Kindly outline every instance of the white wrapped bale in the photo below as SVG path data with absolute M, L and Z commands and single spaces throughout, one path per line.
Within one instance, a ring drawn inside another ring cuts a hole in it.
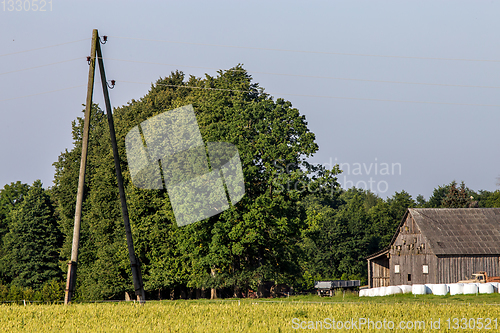
M 389 287 L 379 287 L 378 294 L 377 296 L 386 296 L 387 294 L 387 288 Z
M 427 294 L 428 287 L 422 284 L 416 284 L 412 285 L 412 294 L 417 295 L 422 295 Z
M 366 291 L 368 290 L 364 289 L 360 289 L 362 290 L 359 290 L 358 296 L 361 297 L 367 296 L 366 295 Z
M 434 284 L 432 289 L 432 293 L 435 295 L 443 296 L 447 295 L 447 294 L 449 290 L 448 286 L 445 284 Z
M 449 289 L 450 295 L 458 295 L 463 294 L 463 288 L 464 284 L 462 283 L 455 283 L 453 284 L 449 284 Z
M 389 295 L 402 294 L 403 292 L 401 288 L 397 286 L 390 286 L 386 288 L 386 295 Z
M 490 294 L 494 293 L 494 287 L 492 284 L 488 283 L 482 283 L 478 285 L 478 290 L 480 294 Z
M 474 283 L 467 283 L 469 284 L 464 284 L 463 289 L 463 294 L 477 294 L 479 290 L 478 291 L 478 286 Z
M 412 286 L 410 285 L 400 285 L 396 286 L 399 287 L 402 291 L 404 293 L 411 293 L 412 291 Z
M 425 284 L 425 285 L 427 289 L 427 293 L 429 294 L 433 294 L 433 292 L 434 284 Z
M 500 283 L 498 282 L 490 282 L 491 285 L 493 285 L 494 289 L 495 292 L 499 292 L 499 287 Z

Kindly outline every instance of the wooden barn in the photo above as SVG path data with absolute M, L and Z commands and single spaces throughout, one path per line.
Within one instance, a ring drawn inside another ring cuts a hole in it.
M 500 208 L 457 208 L 453 209 L 409 208 L 405 214 L 388 248 L 378 252 L 368 257 L 368 279 L 370 288 L 393 285 L 410 284 L 445 283 L 452 283 L 469 278 L 474 273 L 480 271 L 486 271 L 489 276 L 500 276 Z

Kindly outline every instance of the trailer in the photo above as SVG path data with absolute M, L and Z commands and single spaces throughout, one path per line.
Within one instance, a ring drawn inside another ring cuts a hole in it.
M 316 281 L 314 286 L 317 291 L 318 296 L 322 296 L 326 295 L 333 296 L 336 290 L 354 290 L 360 287 L 360 280 L 333 280 L 329 281 Z

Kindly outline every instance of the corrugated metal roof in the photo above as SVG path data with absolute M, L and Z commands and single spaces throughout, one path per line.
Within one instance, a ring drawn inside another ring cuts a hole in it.
M 410 208 L 409 213 L 413 218 L 424 236 L 428 241 L 433 253 L 437 255 L 496 255 L 500 254 L 500 208 Z

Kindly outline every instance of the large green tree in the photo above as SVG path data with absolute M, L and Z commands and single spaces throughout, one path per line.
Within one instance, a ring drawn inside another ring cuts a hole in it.
M 9 213 L 10 221 L 9 230 L 2 241 L 3 255 L 0 261 L 2 274 L 6 280 L 14 285 L 36 289 L 41 288 L 44 283 L 56 278 L 61 278 L 62 273 L 59 267 L 59 251 L 62 241 L 61 232 L 59 231 L 53 204 L 49 196 L 42 187 L 42 183 L 38 180 L 32 185 L 21 203 Z
M 185 77 L 183 73 L 177 72 L 157 81 L 146 96 L 115 109 L 115 124 L 137 255 L 140 259 L 147 291 L 158 291 L 183 286 L 202 288 L 232 288 L 236 294 L 249 288 L 256 290 L 262 282 L 292 283 L 300 270 L 299 257 L 301 230 L 307 227 L 305 209 L 297 203 L 308 193 L 315 191 L 333 192 L 338 186 L 335 175 L 338 170 L 326 170 L 322 167 L 311 165 L 305 160 L 319 149 L 303 115 L 287 101 L 280 99 L 275 100 L 254 82 L 241 65 L 213 76 L 207 75 L 203 78 Z M 187 104 L 193 105 L 204 142 L 228 142 L 237 146 L 242 163 L 246 194 L 239 202 L 220 214 L 184 227 L 177 227 L 167 192 L 163 190 L 140 190 L 132 184 L 127 166 L 124 139 L 129 130 L 146 119 Z M 131 288 L 127 257 L 107 125 L 102 119 L 100 110 L 93 108 L 92 149 L 89 154 L 90 169 L 82 222 L 82 248 L 79 262 L 78 291 L 84 298 L 113 297 Z M 66 244 L 70 243 L 70 212 L 74 211 L 74 202 L 63 197 L 76 194 L 76 178 L 81 142 L 81 119 L 74 123 L 75 147 L 62 155 L 56 165 L 56 186 L 54 192 L 65 221 Z M 67 244 L 64 251 L 69 257 Z

